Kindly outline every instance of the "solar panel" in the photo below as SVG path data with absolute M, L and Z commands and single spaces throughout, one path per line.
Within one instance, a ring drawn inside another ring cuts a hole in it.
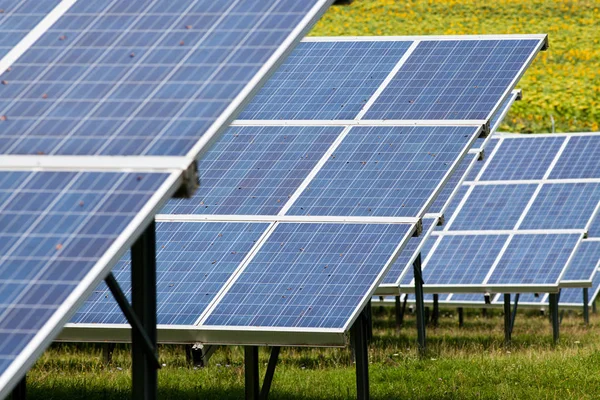
M 350 120 L 355 118 L 405 53 L 413 41 L 334 42 L 317 42 L 305 41 L 299 45 L 285 63 L 275 74 L 240 115 L 240 119 L 276 120 L 309 119 L 331 120 L 340 119 Z
M 528 212 L 521 226 L 522 229 L 584 229 L 597 207 L 600 200 L 600 183 L 562 183 L 558 184 L 544 184 Z
M 422 216 L 444 179 L 452 172 L 452 168 L 458 163 L 457 159 L 465 153 L 478 135 L 479 130 L 472 127 L 354 127 L 349 132 L 345 139 L 289 210 L 288 215 L 408 216 Z
M 0 309 L 0 328 L 2 339 L 0 349 L 0 371 L 4 388 L 11 375 L 26 369 L 52 340 L 48 332 L 56 332 L 69 317 L 70 313 L 89 289 L 90 282 L 94 285 L 103 278 L 112 259 L 120 257 L 119 251 L 131 238 L 133 234 L 150 222 L 149 210 L 156 209 L 165 194 L 173 185 L 173 177 L 165 173 L 73 172 L 53 172 L 1 171 L 0 176 L 0 284 L 2 288 L 2 305 Z M 13 363 L 19 356 L 24 366 Z
M 180 222 L 163 222 L 157 224 L 157 323 L 172 325 L 193 325 L 205 309 L 230 278 L 269 225 L 268 223 Z M 125 324 L 126 321 L 106 285 L 102 282 L 72 319 L 71 323 L 92 323 Z M 130 258 L 127 253 L 112 270 L 125 295 L 129 296 L 131 292 L 131 271 Z
M 350 321 L 370 297 L 373 284 L 383 277 L 385 270 L 382 266 L 389 266 L 400 250 L 399 245 L 404 237 L 411 234 L 409 225 L 391 224 L 353 224 L 283 223 L 278 225 L 260 249 L 205 319 L 203 325 L 224 326 L 290 327 L 347 329 Z
M 565 288 L 560 291 L 559 306 L 566 307 L 583 307 L 583 290 L 580 288 Z M 592 284 L 591 288 L 588 289 L 588 305 L 592 306 L 597 298 L 598 294 L 600 291 L 600 274 L 596 273 L 593 277 Z
M 588 229 L 588 236 L 596 238 L 600 237 L 600 213 L 598 213 L 594 219 L 592 221 Z
M 488 163 L 491 158 L 495 148 L 501 141 L 497 138 L 493 136 L 486 144 L 485 149 L 484 162 L 476 163 L 468 174 L 466 180 L 469 181 L 474 181 L 483 168 L 487 168 Z
M 542 44 L 538 39 L 512 40 L 477 40 L 422 40 L 365 116 L 367 119 L 446 120 L 482 120 L 491 118 L 494 112 L 509 91 L 513 89 L 515 81 L 523 71 L 523 67 Z
M 470 170 L 475 167 L 476 164 L 484 164 L 478 160 L 480 154 L 476 154 L 473 156 L 466 156 L 461 162 L 442 190 L 428 210 L 428 213 L 433 214 L 437 213 L 442 214 L 446 212 L 450 202 L 461 190 L 461 184 L 465 179 Z
M 195 155 L 199 150 L 198 140 L 205 134 L 210 137 L 239 110 L 248 94 L 261 82 L 288 48 L 311 24 L 331 1 L 317 0 L 298 2 L 278 0 L 268 2 L 188 0 L 176 1 L 116 0 L 111 2 L 77 2 L 31 46 L 2 78 L 20 87 L 15 91 L 5 84 L 0 89 L 0 114 L 6 116 L 0 135 L 0 153 L 9 154 L 91 155 Z
M 499 128 L 500 125 L 503 121 L 511 107 L 515 101 L 519 100 L 522 95 L 520 90 L 514 90 L 502 103 L 497 111 L 492 118 L 490 122 L 491 129 L 491 133 L 496 132 Z
M 342 127 L 306 127 L 267 126 L 263 127 L 232 127 L 224 135 L 205 155 L 198 164 L 201 185 L 192 199 L 172 199 L 161 212 L 167 214 L 239 214 L 274 215 L 279 212 L 342 131 Z
M 598 178 L 600 175 L 600 157 L 597 150 L 600 145 L 600 135 L 591 135 L 589 136 L 574 136 L 570 138 L 565 148 L 550 175 L 550 179 Z
M 561 279 L 562 282 L 569 281 L 591 281 L 596 271 L 600 266 L 600 241 L 591 241 L 583 240 L 576 252 L 573 259 Z

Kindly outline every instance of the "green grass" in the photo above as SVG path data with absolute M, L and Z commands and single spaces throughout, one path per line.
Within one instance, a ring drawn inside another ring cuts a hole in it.
M 374 313 L 374 340 L 369 349 L 371 394 L 373 399 L 521 399 L 525 398 L 544 399 L 564 398 L 591 399 L 600 398 L 600 338 L 597 334 L 600 316 L 592 315 L 590 327 L 583 327 L 581 313 L 566 315 L 561 326 L 561 339 L 559 345 L 553 346 L 551 329 L 548 319 L 532 311 L 522 311 L 517 316 L 512 346 L 506 348 L 503 343 L 503 318 L 499 311 L 489 312 L 487 319 L 472 311 L 466 313 L 465 327 L 458 328 L 455 310 L 444 310 L 439 328 L 428 328 L 428 355 L 420 359 L 416 352 L 414 317 L 409 316 L 403 329 L 398 333 L 393 326 L 391 308 Z M 28 393 L 31 399 L 119 399 L 129 397 L 131 388 L 129 346 L 117 346 L 112 364 L 106 366 L 101 363 L 101 347 L 92 345 L 62 345 L 54 346 L 47 351 L 28 375 Z M 348 349 L 287 348 L 282 350 L 271 392 L 271 399 L 355 399 L 355 374 Z M 159 374 L 159 395 L 161 399 L 238 399 L 244 397 L 243 352 L 241 347 L 224 347 L 216 351 L 207 368 L 193 369 L 186 364 L 183 348 L 179 346 L 162 346 L 160 354 L 164 366 Z M 268 355 L 267 350 L 261 350 L 261 364 L 266 366 Z

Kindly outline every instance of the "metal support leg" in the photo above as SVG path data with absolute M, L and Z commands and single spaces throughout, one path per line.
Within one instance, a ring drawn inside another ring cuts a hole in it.
M 105 343 L 102 345 L 102 349 L 103 361 L 105 365 L 107 365 L 111 363 L 114 350 L 117 344 L 113 343 Z
M 260 400 L 268 400 L 268 398 L 273 378 L 279 355 L 281 347 L 275 346 L 277 347 L 272 347 L 270 356 L 262 387 L 260 393 Z
M 206 366 L 210 358 L 218 346 L 213 345 L 204 345 L 196 344 L 194 345 L 186 345 L 185 349 L 186 353 L 186 360 L 191 366 L 196 367 L 202 368 Z
M 414 272 L 415 290 L 416 306 L 417 322 L 418 344 L 420 354 L 424 354 L 426 347 L 426 330 L 425 323 L 426 325 L 424 304 L 422 272 L 421 267 L 421 254 L 419 254 L 413 264 Z
M 459 327 L 461 327 L 461 329 L 464 325 L 464 311 L 462 307 L 458 308 L 457 307 L 457 311 L 459 320 Z
M 505 293 L 507 294 L 504 294 L 504 323 L 505 339 L 505 343 L 506 345 L 510 344 L 511 340 L 511 332 L 510 328 L 511 324 L 511 312 L 510 297 L 511 297 L 509 293 Z
M 592 313 L 595 314 L 597 313 L 596 304 L 595 298 L 594 301 L 592 303 Z
M 552 323 L 553 335 L 553 341 L 556 345 L 559 339 L 559 316 L 558 297 L 558 293 L 550 293 L 549 297 L 550 311 Z
M 439 318 L 439 295 L 434 293 L 433 298 L 433 306 L 432 317 L 431 321 L 433 326 L 436 327 L 438 326 Z
M 356 374 L 357 400 L 368 400 L 369 398 L 368 351 L 367 334 L 366 319 L 363 313 L 357 319 L 351 329 L 352 342 L 354 347 Z
M 257 346 L 244 346 L 245 356 L 245 400 L 259 400 L 259 371 L 258 348 Z
M 515 322 L 520 295 L 518 292 L 515 296 L 515 298 L 512 312 L 510 328 L 511 336 L 514 328 L 514 324 Z
M 26 387 L 27 389 L 26 380 L 26 376 L 24 376 L 15 387 L 12 391 L 11 398 L 11 400 L 25 400 L 26 398 Z
M 401 326 L 402 328 L 404 315 L 400 298 L 400 296 L 395 296 L 395 315 L 396 329 L 400 330 Z
M 483 319 L 487 318 L 487 310 L 486 308 L 482 308 L 482 318 L 485 318 Z
M 589 299 L 588 288 L 583 288 L 583 313 L 584 323 L 586 326 L 589 325 Z
M 157 368 L 156 341 L 157 337 L 156 330 L 156 252 L 155 225 L 154 220 L 133 245 L 131 249 L 131 266 L 132 304 L 133 312 L 139 320 L 142 330 L 132 329 L 132 374 L 133 398 L 141 400 L 153 400 L 157 398 Z M 150 354 L 148 346 L 153 350 L 155 354 Z
M 367 343 L 371 343 L 373 337 L 372 320 L 372 308 L 371 301 L 369 301 L 366 306 L 364 311 L 365 313 L 366 320 L 367 336 Z

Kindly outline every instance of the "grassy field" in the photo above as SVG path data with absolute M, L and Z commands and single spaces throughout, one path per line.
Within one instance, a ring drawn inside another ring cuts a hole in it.
M 492 311 L 485 319 L 475 310 L 465 313 L 465 327 L 459 329 L 455 310 L 442 310 L 439 328 L 428 330 L 428 355 L 420 360 L 415 348 L 416 334 L 413 315 L 408 317 L 404 328 L 399 333 L 394 329 L 391 309 L 376 310 L 374 318 L 374 340 L 370 348 L 370 378 L 372 399 L 568 399 L 594 399 L 600 397 L 600 337 L 597 333 L 600 315 L 592 315 L 590 327 L 584 327 L 580 313 L 566 314 L 561 327 L 561 340 L 557 347 L 553 346 L 551 328 L 547 318 L 533 311 L 522 311 L 517 316 L 512 346 L 505 347 L 503 343 L 503 318 L 499 311 Z M 128 397 L 131 389 L 129 352 L 126 346 L 117 347 L 112 365 L 102 365 L 100 347 L 91 346 L 56 345 L 45 353 L 28 375 L 28 393 L 31 399 L 120 399 Z M 348 349 L 307 349 L 289 348 L 282 351 L 271 391 L 271 399 L 355 399 L 355 374 Z M 163 346 L 161 350 L 161 360 L 165 365 L 159 374 L 160 399 L 238 399 L 244 397 L 243 350 L 238 347 L 221 348 L 213 356 L 207 368 L 198 369 L 187 367 L 183 349 L 178 346 Z M 268 353 L 261 350 L 262 360 L 266 366 Z
M 522 132 L 551 132 L 551 115 L 556 122 L 556 131 L 598 131 L 600 122 L 600 2 L 590 0 L 575 1 L 553 0 L 500 0 L 491 2 L 480 0 L 355 0 L 350 6 L 333 7 L 312 31 L 312 35 L 420 35 L 548 33 L 550 41 L 550 49 L 539 56 L 518 86 L 524 90 L 524 101 L 515 104 L 501 129 Z

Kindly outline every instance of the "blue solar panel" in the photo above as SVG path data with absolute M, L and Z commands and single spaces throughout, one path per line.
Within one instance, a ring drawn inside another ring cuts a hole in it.
M 532 293 L 519 293 L 519 300 L 518 305 L 531 304 L 537 304 L 542 307 L 545 303 L 543 302 L 546 293 L 538 293 L 540 294 Z M 497 304 L 504 304 L 504 296 L 501 295 L 492 303 Z M 515 296 L 514 293 L 511 297 L 511 303 L 514 304 Z
M 468 191 L 469 187 L 467 186 L 461 186 L 458 191 L 454 197 L 449 203 L 446 208 L 445 213 L 445 224 L 448 224 L 450 219 L 453 215 L 455 213 L 456 209 L 465 196 Z M 445 225 L 435 229 L 440 230 L 445 229 Z
M 532 54 L 536 53 L 540 44 L 540 40 L 462 40 L 422 41 L 367 113 L 365 119 L 488 119 L 506 91 L 518 76 Z
M 424 206 L 433 195 L 458 158 L 466 151 L 478 132 L 472 127 L 421 127 L 353 127 L 342 143 L 290 209 L 288 214 L 295 215 L 398 216 L 416 216 L 424 212 Z
M 4 57 L 9 51 L 13 48 L 45 17 L 62 1 L 59 0 L 4 0 L 0 2 L 1 13 L 0 14 L 0 58 Z
M 577 250 L 573 259 L 561 279 L 561 281 L 590 281 L 597 267 L 600 267 L 600 241 L 589 241 L 583 240 Z
M 0 87 L 0 114 L 5 116 L 0 132 L 0 152 L 12 154 L 139 155 L 183 155 L 188 153 L 202 135 L 224 112 L 228 115 L 234 109 L 226 110 L 285 40 L 317 4 L 323 6 L 328 2 L 321 0 L 298 1 L 284 0 L 265 1 L 159 0 L 117 0 L 109 2 L 78 1 L 1 77 L 13 84 Z
M 490 121 L 490 128 L 492 133 L 496 131 L 501 123 L 504 117 L 514 102 L 518 93 L 512 92 L 502 103 Z
M 555 179 L 584 178 L 600 178 L 600 155 L 598 151 L 600 147 L 600 136 L 595 135 L 593 136 L 577 136 L 571 137 L 566 147 L 550 175 L 550 178 Z
M 475 186 L 461 209 L 455 218 L 451 226 L 451 230 L 494 230 L 513 229 L 538 186 L 534 184 L 530 185 L 511 185 L 491 185 Z
M 238 267 L 269 224 L 262 223 L 180 222 L 163 222 L 156 225 L 157 247 L 157 324 L 182 325 L 193 325 L 198 318 Z M 77 323 L 126 323 L 125 319 L 107 287 L 103 282 L 87 300 L 70 322 Z M 128 297 L 131 292 L 130 275 L 130 257 L 127 253 L 112 270 L 122 289 Z
M 436 250 L 427 261 L 423 269 L 423 278 L 426 285 L 447 284 L 461 285 L 466 284 L 482 284 L 486 276 L 509 236 L 502 235 L 454 236 L 443 236 Z
M 600 237 L 600 213 L 598 213 L 598 214 L 594 219 L 590 225 L 589 229 L 588 230 L 588 236 L 596 238 Z
M 538 138 L 517 138 L 505 139 L 500 146 L 480 180 L 509 180 L 542 179 L 559 150 L 564 141 L 564 137 L 542 137 Z
M 460 163 L 457 168 L 448 181 L 429 209 L 428 210 L 429 213 L 442 213 L 446 204 L 459 184 L 459 182 L 465 178 L 465 174 L 468 168 L 473 164 L 477 163 L 478 155 L 467 155 Z
M 425 237 L 425 232 L 430 232 L 437 223 L 437 219 L 423 219 L 423 233 L 419 236 L 410 238 L 405 247 L 386 275 L 382 283 L 383 284 L 396 284 L 404 270 L 412 267 L 411 260 L 417 254 L 415 254 Z
M 421 251 L 421 258 L 422 262 L 425 260 L 432 249 L 434 245 L 439 238 L 430 236 L 423 244 Z M 407 268 L 407 273 L 403 274 L 400 281 L 401 286 L 407 285 L 411 285 L 414 278 L 414 269 Z
M 411 228 L 407 225 L 373 224 L 353 224 L 283 223 L 278 226 L 243 272 L 220 301 L 205 321 L 205 325 L 280 327 L 299 327 L 344 328 L 351 317 L 371 294 L 387 263 L 394 254 L 398 245 Z
M 0 372 L 4 372 L 7 367 L 66 301 L 73 302 L 73 292 L 146 204 L 167 178 L 169 174 L 86 172 L 0 172 L 0 281 L 2 297 L 0 309 Z
M 481 162 L 476 163 L 467 176 L 467 181 L 474 181 L 484 166 L 490 162 L 490 158 L 493 151 L 500 141 L 492 137 L 492 139 L 488 141 L 485 147 L 484 158 Z
M 354 119 L 394 67 L 412 43 L 411 41 L 367 42 L 339 42 L 305 42 L 301 43 L 241 114 L 239 119 L 319 119 L 323 120 L 340 119 Z
M 600 200 L 600 183 L 566 183 L 564 184 L 545 184 L 542 188 L 520 227 L 522 229 L 584 229 L 592 215 Z
M 564 305 L 574 305 L 583 306 L 583 288 L 564 288 L 560 290 L 559 306 Z M 592 301 L 591 295 L 594 291 L 594 287 L 589 290 L 589 301 Z M 597 288 L 600 284 L 600 280 L 597 280 L 595 287 Z M 544 303 L 548 305 L 548 302 Z
M 516 284 L 520 285 L 527 284 L 556 284 L 569 258 L 581 236 L 577 234 L 542 234 L 538 235 L 515 235 L 506 250 L 487 283 L 506 284 L 504 285 Z
M 232 127 L 225 134 L 204 156 L 199 163 L 200 186 L 192 199 L 172 199 L 161 212 L 176 214 L 277 214 L 344 128 L 338 127 Z

